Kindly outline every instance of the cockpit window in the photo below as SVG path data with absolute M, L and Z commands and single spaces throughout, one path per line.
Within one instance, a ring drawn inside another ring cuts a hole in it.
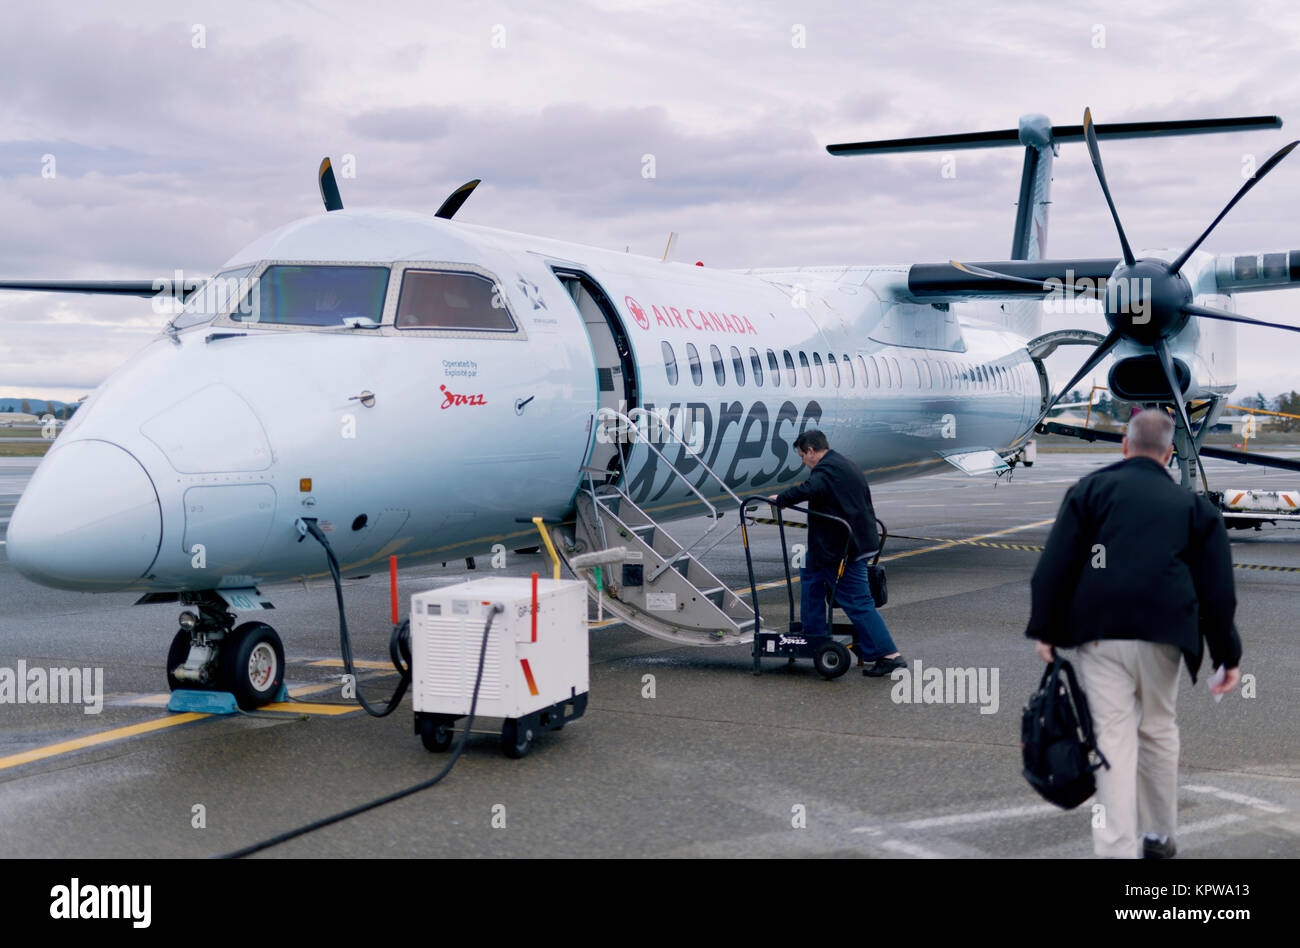
M 396 317 L 397 329 L 435 329 L 515 332 L 516 326 L 506 305 L 504 293 L 491 279 L 475 273 L 408 269 L 404 274 Z
M 231 318 L 240 322 L 343 328 L 352 320 L 367 319 L 377 325 L 381 322 L 389 274 L 389 268 L 370 266 L 275 265 L 268 267 Z
M 202 284 L 187 299 L 181 312 L 170 324 L 171 328 L 179 330 L 210 322 L 216 317 L 231 311 L 248 293 L 250 285 L 247 279 L 253 268 L 249 266 L 220 272 Z

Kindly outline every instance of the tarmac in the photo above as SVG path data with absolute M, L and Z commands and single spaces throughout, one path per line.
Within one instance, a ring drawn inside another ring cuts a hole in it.
M 678 647 L 613 623 L 591 628 L 591 700 L 585 717 L 542 737 L 524 760 L 505 759 L 491 721 L 482 722 L 450 775 L 435 787 L 268 850 L 264 857 L 729 857 L 1005 858 L 1091 857 L 1090 806 L 1063 812 L 1034 794 L 1020 774 L 1020 713 L 1043 668 L 1023 632 L 1030 608 L 1029 578 L 1062 496 L 1072 482 L 1118 453 L 1040 453 L 1037 464 L 997 480 L 954 472 L 873 488 L 877 513 L 888 526 L 889 601 L 881 613 L 909 665 L 982 671 L 986 692 L 959 703 L 904 702 L 898 682 L 849 674 L 827 682 L 806 662 L 765 661 L 763 675 L 752 675 L 749 649 Z M 388 718 L 371 719 L 342 697 L 334 594 L 328 583 L 263 588 L 277 608 L 256 617 L 276 626 L 286 645 L 291 702 L 274 710 L 225 717 L 168 714 L 163 662 L 175 627 L 177 605 L 132 606 L 138 594 L 80 594 L 37 587 L 15 572 L 0 544 L 0 668 L 67 667 L 103 670 L 103 709 L 90 715 L 83 704 L 0 704 L 0 852 L 9 857 L 190 857 L 225 853 L 427 779 L 446 763 L 414 736 L 409 702 Z M 1219 703 L 1182 673 L 1178 708 L 1181 731 L 1179 858 L 1300 857 L 1299 650 L 1295 639 L 1300 588 L 1300 523 L 1232 532 L 1238 614 L 1251 697 L 1241 688 Z M 345 594 L 357 657 L 374 663 L 360 684 L 371 701 L 389 696 L 397 680 L 387 665 L 388 577 L 347 582 Z M 775 527 L 750 529 L 759 582 L 777 583 L 759 594 L 766 622 L 789 621 Z M 1212 487 L 1300 488 L 1300 475 L 1208 460 Z M 415 592 L 487 574 L 486 557 L 472 573 L 460 562 L 400 574 L 403 602 Z M 33 458 L 0 458 L 0 535 L 37 461 Z M 736 590 L 748 585 L 741 545 L 728 542 L 709 554 L 706 564 Z M 542 555 L 511 554 L 507 574 L 550 573 Z M 679 540 L 699 535 L 707 520 L 667 525 Z

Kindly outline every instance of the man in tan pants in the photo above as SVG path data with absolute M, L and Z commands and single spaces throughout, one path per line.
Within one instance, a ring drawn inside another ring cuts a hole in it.
M 1176 485 L 1165 471 L 1172 454 L 1173 422 L 1163 410 L 1147 410 L 1133 416 L 1122 444 L 1124 460 L 1089 474 L 1068 491 L 1032 579 L 1032 613 L 1026 632 L 1045 661 L 1052 661 L 1054 646 L 1078 648 L 1074 662 L 1091 711 L 1098 748 L 1111 766 L 1098 770 L 1096 802 L 1103 808 L 1093 821 L 1094 850 L 1098 856 L 1168 858 L 1175 854 L 1179 735 L 1175 718 L 1179 657 L 1185 659 L 1194 684 L 1207 641 L 1214 665 L 1225 670 L 1221 680 L 1210 683 L 1212 694 L 1229 692 L 1238 682 L 1241 644 L 1233 624 L 1235 599 L 1230 552 L 1222 517 L 1209 501 Z

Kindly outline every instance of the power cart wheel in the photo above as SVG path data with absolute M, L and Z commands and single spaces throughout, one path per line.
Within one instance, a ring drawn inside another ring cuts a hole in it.
M 420 733 L 421 741 L 427 750 L 433 752 L 446 752 L 453 742 L 454 734 L 454 719 L 449 717 L 433 715 L 424 715 L 421 719 Z
M 814 667 L 826 680 L 832 680 L 845 674 L 849 668 L 851 660 L 848 650 L 838 642 L 832 641 L 817 648 L 813 656 Z
M 513 759 L 520 759 L 528 754 L 532 746 L 533 732 L 527 725 L 522 725 L 517 719 L 508 719 L 503 723 L 502 734 L 502 747 L 506 756 Z
M 222 643 L 220 657 L 220 687 L 231 692 L 242 709 L 250 710 L 274 701 L 283 682 L 285 665 L 284 651 L 279 636 L 272 627 L 260 622 L 248 622 L 234 628 Z

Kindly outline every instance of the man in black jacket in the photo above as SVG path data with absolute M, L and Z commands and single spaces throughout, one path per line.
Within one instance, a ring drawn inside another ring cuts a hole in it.
M 1053 646 L 1078 648 L 1075 664 L 1092 713 L 1098 748 L 1111 765 L 1097 772 L 1097 801 L 1103 808 L 1093 822 L 1094 850 L 1098 856 L 1165 858 L 1175 854 L 1179 739 L 1175 711 L 1180 652 L 1195 683 L 1206 641 L 1214 666 L 1224 668 L 1222 681 L 1211 680 L 1211 693 L 1223 694 L 1236 686 L 1242 647 L 1233 623 L 1235 598 L 1230 549 L 1222 517 L 1208 500 L 1175 484 L 1166 471 L 1172 452 L 1173 422 L 1165 411 L 1152 409 L 1133 416 L 1121 445 L 1125 459 L 1087 475 L 1067 492 L 1032 579 L 1032 609 L 1026 635 L 1037 640 L 1038 655 L 1051 662 Z
M 807 561 L 800 571 L 802 632 L 809 637 L 828 634 L 825 599 L 828 591 L 834 585 L 836 602 L 853 623 L 857 633 L 856 654 L 867 663 L 863 675 L 879 678 L 907 665 L 896 648 L 872 598 L 867 574 L 867 561 L 878 550 L 880 543 L 869 487 L 860 469 L 831 449 L 825 436 L 819 429 L 802 432 L 793 444 L 805 466 L 812 472 L 805 481 L 769 498 L 784 508 L 807 500 L 811 512 L 836 516 L 848 522 L 852 532 L 846 538 L 844 526 L 823 517 L 810 516 Z M 845 562 L 844 571 L 835 585 L 841 561 Z

